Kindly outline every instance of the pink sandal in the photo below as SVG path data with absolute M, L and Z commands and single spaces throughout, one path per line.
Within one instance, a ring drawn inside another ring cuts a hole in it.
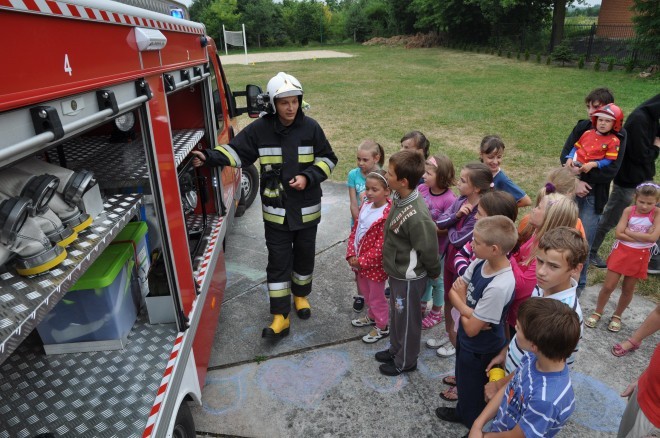
M 616 343 L 611 350 L 612 354 L 617 357 L 621 357 L 626 355 L 640 348 L 641 344 L 642 343 L 638 343 L 631 338 L 626 339 L 631 345 L 632 347 L 628 349 L 624 348 L 621 343 Z
M 423 319 L 422 324 L 422 329 L 425 330 L 429 329 L 441 323 L 443 317 L 442 312 L 435 313 L 434 311 L 430 311 L 428 315 Z

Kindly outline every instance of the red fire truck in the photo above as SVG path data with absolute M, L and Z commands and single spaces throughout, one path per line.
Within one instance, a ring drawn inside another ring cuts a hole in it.
M 36 215 L 40 201 L 25 201 L 26 189 L 7 196 L 0 209 L 0 246 L 10 253 L 6 263 L 0 263 L 0 438 L 37 436 L 128 437 L 194 436 L 194 427 L 187 401 L 199 403 L 226 283 L 223 242 L 239 204 L 254 199 L 256 170 L 192 168 L 189 152 L 227 142 L 234 134 L 233 118 L 248 109 L 238 107 L 229 88 L 213 40 L 206 35 L 204 25 L 185 20 L 186 9 L 177 3 L 157 0 L 0 0 L 0 39 L 3 49 L 0 79 L 0 174 L 30 173 L 26 163 L 46 163 L 63 169 L 68 181 L 61 196 L 67 201 L 66 189 L 74 192 L 72 206 L 81 209 L 72 225 L 78 238 L 63 238 L 41 259 L 14 257 L 22 225 Z M 76 353 L 47 349 L 37 331 L 57 306 L 64 304 L 74 285 L 132 219 L 146 221 L 151 266 L 147 276 L 149 294 L 159 289 L 174 322 L 150 325 L 151 310 L 141 309 L 128 337 L 112 343 L 78 343 Z M 62 178 L 58 183 L 51 179 L 36 188 L 40 194 L 62 191 Z M 94 195 L 102 200 L 94 212 Z

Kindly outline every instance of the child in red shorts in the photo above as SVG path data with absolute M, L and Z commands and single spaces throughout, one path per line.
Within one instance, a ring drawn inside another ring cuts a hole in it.
M 634 205 L 626 208 L 616 228 L 615 235 L 617 239 L 613 245 L 613 249 L 607 261 L 607 274 L 597 300 L 597 307 L 590 317 L 585 321 L 585 326 L 594 328 L 600 319 L 611 294 L 616 287 L 621 276 L 624 276 L 621 295 L 614 313 L 608 326 L 608 331 L 617 332 L 621 330 L 621 315 L 628 306 L 633 296 L 635 285 L 639 279 L 647 279 L 647 265 L 650 258 L 651 250 L 660 236 L 660 209 L 656 205 L 660 200 L 660 185 L 653 182 L 645 182 L 636 187 Z

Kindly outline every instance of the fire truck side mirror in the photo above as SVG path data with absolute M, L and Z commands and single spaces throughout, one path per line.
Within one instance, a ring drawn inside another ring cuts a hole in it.
M 240 91 L 232 93 L 232 98 L 234 102 L 237 96 L 246 96 L 246 107 L 236 107 L 236 114 L 239 115 L 247 113 L 250 118 L 257 118 L 263 110 L 259 97 L 263 94 L 261 87 L 254 85 L 247 85 L 245 91 Z
M 259 96 L 263 94 L 262 90 L 259 86 L 253 85 L 246 85 L 246 94 L 247 110 L 249 118 L 258 118 L 262 110 L 261 106 L 259 102 Z

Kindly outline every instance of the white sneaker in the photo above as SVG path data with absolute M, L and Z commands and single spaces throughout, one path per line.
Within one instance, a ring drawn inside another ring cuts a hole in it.
M 371 331 L 366 335 L 362 338 L 363 342 L 368 343 L 374 343 L 383 338 L 389 336 L 389 326 L 382 330 L 377 327 L 373 327 Z
M 354 327 L 359 327 L 375 325 L 375 321 L 370 318 L 366 315 L 359 318 L 352 320 L 351 323 Z
M 432 349 L 436 349 L 441 346 L 445 345 L 445 343 L 449 342 L 447 338 L 438 339 L 432 338 L 430 338 L 426 340 L 426 347 Z
M 455 355 L 456 351 L 454 346 L 448 341 L 447 343 L 437 349 L 436 354 L 441 357 L 449 357 L 453 355 Z

